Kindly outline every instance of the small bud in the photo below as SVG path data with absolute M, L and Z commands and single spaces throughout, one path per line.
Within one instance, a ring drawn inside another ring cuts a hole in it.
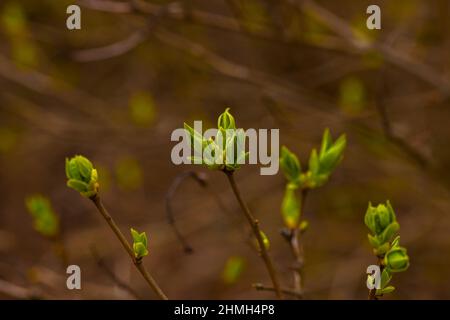
M 135 230 L 135 229 L 132 228 L 130 229 L 133 240 L 133 248 L 134 254 L 136 259 L 140 259 L 147 255 L 148 255 L 148 250 L 147 237 L 145 232 L 140 233 Z
M 223 130 L 232 129 L 236 129 L 235 120 L 234 118 L 229 111 L 230 109 L 231 108 L 226 108 L 226 110 L 218 117 L 218 121 L 217 123 L 218 129 Z
M 309 187 L 307 188 L 313 189 L 321 186 L 325 183 L 328 178 L 328 176 L 324 174 L 321 173 L 320 168 L 320 162 L 318 154 L 316 149 L 312 149 L 310 157 L 309 160 L 308 169 L 309 169 L 305 176 L 302 178 L 304 186 Z
M 301 233 L 307 232 L 306 231 L 309 227 L 309 221 L 307 220 L 302 220 L 299 225 L 299 229 Z
M 262 238 L 264 246 L 265 249 L 268 250 L 270 249 L 270 242 L 268 238 L 264 232 L 262 231 L 260 231 L 260 234 Z M 256 245 L 259 249 L 259 244 L 257 240 L 256 243 Z
M 315 149 L 312 150 L 309 161 L 309 169 L 308 173 L 305 177 L 306 179 L 305 183 L 310 188 L 315 188 L 323 185 L 327 181 L 337 165 L 342 160 L 344 151 L 346 146 L 346 139 L 345 135 L 342 135 L 333 143 L 329 130 L 325 129 L 319 154 Z
M 372 206 L 369 202 L 368 208 L 366 212 L 364 220 L 366 225 L 374 235 L 381 235 L 391 224 L 396 222 L 396 219 L 394 211 L 391 206 L 388 200 L 386 205 L 380 204 L 376 207 Z M 390 235 L 393 236 L 392 231 L 389 231 L 386 237 Z M 390 238 L 384 241 L 385 242 L 390 240 Z M 396 229 L 396 226 L 390 228 Z
M 407 254 L 407 250 L 404 248 L 399 246 L 395 246 L 390 249 L 386 254 L 384 259 L 384 263 L 389 272 L 402 272 L 408 269 L 410 262 L 409 263 L 409 258 Z
M 207 145 L 208 143 L 200 133 L 195 130 L 190 126 L 188 124 L 184 123 L 184 128 L 186 133 L 190 139 L 190 146 L 194 148 L 195 148 L 197 144 L 200 150 L 197 151 L 202 151 Z M 200 155 L 197 156 L 201 156 L 201 153 Z
M 224 267 L 222 274 L 222 278 L 225 284 L 230 285 L 236 283 L 241 275 L 245 268 L 245 262 L 243 258 L 238 256 L 233 256 L 229 258 L 228 258 Z
M 320 171 L 322 174 L 331 175 L 331 174 L 335 168 L 343 158 L 343 153 L 345 149 L 346 145 L 346 136 L 342 135 L 338 138 L 334 144 L 332 144 L 331 136 L 330 135 L 328 129 L 324 133 L 321 149 L 319 156 L 320 164 Z
M 67 186 L 79 192 L 84 196 L 89 198 L 96 195 L 99 187 L 97 170 L 93 168 L 92 163 L 86 158 L 80 155 L 77 155 L 68 160 L 66 157 L 66 175 L 68 179 Z
M 293 183 L 289 183 L 286 187 L 284 196 L 281 207 L 282 216 L 284 220 L 286 226 L 290 229 L 294 229 L 298 227 L 300 216 L 301 215 L 300 208 L 300 204 L 295 193 L 297 188 Z
M 34 220 L 34 229 L 42 235 L 46 237 L 52 237 L 56 236 L 59 232 L 59 220 L 58 216 L 54 212 L 50 202 L 47 198 L 41 195 L 34 195 L 26 198 L 25 203 L 26 207 Z
M 290 182 L 298 185 L 300 181 L 301 170 L 301 166 L 299 161 L 296 155 L 290 151 L 287 147 L 283 146 L 281 150 L 280 166 L 287 180 Z

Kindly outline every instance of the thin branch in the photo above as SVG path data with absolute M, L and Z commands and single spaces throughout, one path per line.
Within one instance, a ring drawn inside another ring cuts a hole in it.
M 77 0 L 78 4 L 94 10 L 118 14 L 131 14 L 136 13 L 142 15 L 148 15 L 180 21 L 203 26 L 250 37 L 287 45 L 320 47 L 322 49 L 344 51 L 349 50 L 333 37 L 324 37 L 324 41 L 317 43 L 310 43 L 298 41 L 297 39 L 284 37 L 281 39 L 278 32 L 265 28 L 253 28 L 251 31 L 246 28 L 242 28 L 240 20 L 234 18 L 193 8 L 176 1 L 172 2 L 167 5 L 159 5 L 139 0 L 134 0 L 119 3 L 107 0 Z M 162 11 L 165 6 L 167 8 L 163 15 Z
M 167 297 L 153 278 L 148 272 L 142 263 L 142 259 L 136 259 L 132 248 L 129 243 L 105 208 L 98 194 L 89 199 L 91 199 L 97 208 L 100 213 L 106 221 L 121 243 L 124 248 L 127 252 L 136 267 L 144 278 L 148 284 L 159 297 L 160 299 L 164 300 L 168 300 Z
M 370 42 L 362 37 L 359 37 L 355 30 L 343 19 L 339 17 L 332 12 L 321 6 L 316 2 L 312 0 L 286 0 L 292 5 L 300 11 L 308 13 L 312 13 L 325 25 L 341 37 L 356 50 L 360 53 L 366 53 L 371 51 L 375 51 L 381 54 L 388 62 L 417 77 L 434 87 L 438 88 L 445 99 L 450 96 L 450 82 L 432 68 L 427 65 L 400 51 L 385 43 Z
M 234 177 L 233 172 L 228 171 L 224 171 L 227 177 L 233 191 L 249 224 L 258 243 L 259 251 L 262 258 L 268 271 L 274 287 L 275 288 L 275 292 L 278 298 L 282 300 L 283 296 L 277 274 L 273 265 L 273 263 L 267 251 L 266 246 L 263 239 L 261 230 L 259 226 L 259 222 L 251 213 L 248 207 L 242 198 L 241 194 L 236 184 Z
M 145 41 L 147 38 L 148 33 L 147 30 L 140 30 L 133 33 L 126 38 L 115 43 L 108 45 L 104 47 L 82 50 L 76 51 L 72 56 L 74 60 L 81 62 L 89 62 L 103 60 L 108 59 L 122 55 L 132 50 Z
M 416 162 L 419 167 L 424 168 L 429 167 L 429 162 L 427 158 L 418 150 L 411 145 L 407 140 L 402 137 L 398 136 L 392 129 L 392 125 L 388 113 L 384 96 L 388 94 L 389 88 L 386 82 L 385 75 L 386 69 L 384 68 L 380 72 L 378 91 L 377 97 L 375 102 L 375 106 L 377 111 L 380 118 L 381 123 L 384 135 L 389 141 L 398 147 L 407 155 Z
M 187 241 L 181 233 L 176 224 L 174 214 L 172 207 L 172 202 L 176 192 L 179 187 L 185 179 L 191 178 L 199 184 L 202 188 L 206 188 L 206 178 L 205 176 L 194 171 L 186 171 L 176 176 L 168 190 L 165 197 L 165 203 L 166 211 L 168 222 L 173 229 L 176 236 L 179 241 L 183 247 L 184 252 L 189 254 L 193 253 L 193 249 L 191 245 L 189 245 Z
M 298 227 L 296 228 L 283 230 L 282 234 L 288 243 L 290 247 L 291 252 L 295 260 L 295 263 L 293 268 L 294 280 L 294 290 L 299 296 L 303 296 L 303 278 L 304 256 L 304 252 L 303 245 L 301 240 L 302 234 Z M 305 188 L 301 190 L 300 207 L 300 216 L 303 216 L 304 212 L 304 208 L 306 199 L 309 189 Z
M 336 33 L 347 42 L 356 53 L 363 54 L 374 50 L 382 55 L 388 62 L 421 79 L 439 90 L 445 99 L 450 96 L 450 82 L 432 68 L 385 43 L 372 43 L 357 35 L 352 27 L 343 19 L 311 0 L 284 0 L 289 4 L 301 12 L 314 13 L 324 25 Z M 292 39 L 286 39 L 271 31 L 250 31 L 241 29 L 238 19 L 194 9 L 186 11 L 185 7 L 178 2 L 171 2 L 167 7 L 165 17 L 189 22 L 256 37 L 288 44 L 304 44 L 304 40 Z M 155 16 L 161 16 L 165 6 L 152 4 L 141 0 L 134 0 L 120 3 L 107 0 L 77 0 L 79 4 L 95 10 L 113 13 L 128 14 L 132 13 L 149 14 Z M 332 40 L 331 45 L 315 43 L 307 43 L 324 48 L 343 51 L 349 49 Z
M 281 288 L 281 292 L 286 295 L 294 297 L 298 299 L 302 299 L 303 297 L 303 295 L 302 294 L 292 290 L 285 288 Z M 272 287 L 266 286 L 260 283 L 256 283 L 252 285 L 257 291 L 266 291 L 275 292 L 275 289 Z
M 193 248 L 182 234 L 179 229 L 176 223 L 174 212 L 172 206 L 173 200 L 178 189 L 185 180 L 191 178 L 198 183 L 200 187 L 205 190 L 208 187 L 207 178 L 205 174 L 192 171 L 185 171 L 175 177 L 167 192 L 165 196 L 165 203 L 166 211 L 168 222 L 173 229 L 176 236 L 178 240 L 181 244 L 183 248 L 184 252 L 188 254 L 193 253 L 194 249 Z M 220 197 L 213 188 L 210 192 L 218 206 L 224 213 L 229 211 L 225 205 L 222 201 Z
M 106 274 L 118 287 L 126 291 L 132 296 L 136 299 L 140 299 L 139 295 L 138 295 L 134 289 L 130 287 L 130 286 L 119 278 L 117 276 L 109 267 L 107 263 L 104 260 L 99 254 L 95 246 L 91 246 L 91 253 L 97 264 Z
M 0 279 L 0 293 L 1 293 L 9 297 L 16 299 L 21 299 L 25 300 L 32 299 L 40 299 L 42 298 L 42 294 L 40 291 L 26 288 L 17 285 L 8 281 Z

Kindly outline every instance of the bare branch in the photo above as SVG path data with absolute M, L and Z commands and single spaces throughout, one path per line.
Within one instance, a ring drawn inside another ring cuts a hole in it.
M 303 297 L 303 295 L 302 294 L 292 290 L 284 288 L 281 288 L 281 292 L 289 296 L 292 296 L 298 299 L 302 299 Z M 276 290 L 272 287 L 266 286 L 260 283 L 256 283 L 252 285 L 257 291 L 268 291 L 273 292 Z
M 189 254 L 193 252 L 193 248 L 188 243 L 184 237 L 181 233 L 176 224 L 174 214 L 172 207 L 172 201 L 178 188 L 186 179 L 191 178 L 199 184 L 203 188 L 207 188 L 206 179 L 205 175 L 198 173 L 194 171 L 186 171 L 176 176 L 168 190 L 165 197 L 165 203 L 167 218 L 169 223 L 172 227 L 177 238 L 180 243 L 182 244 L 184 252 Z
M 147 36 L 147 32 L 140 30 L 133 33 L 126 38 L 115 43 L 108 45 L 104 47 L 82 50 L 77 51 L 73 55 L 74 60 L 81 62 L 88 62 L 108 59 L 122 55 L 130 51 L 135 48 L 146 40 Z
M 0 279 L 0 293 L 1 293 L 9 297 L 16 299 L 40 299 L 42 298 L 42 294 L 39 290 L 34 290 L 22 287 L 7 281 Z
M 385 43 L 370 42 L 362 37 L 358 37 L 356 32 L 347 22 L 328 10 L 318 4 L 312 0 L 286 0 L 299 10 L 303 12 L 314 13 L 317 18 L 325 25 L 340 36 L 355 49 L 361 53 L 366 53 L 370 51 L 375 51 L 381 54 L 388 62 L 417 77 L 440 90 L 441 94 L 447 99 L 450 95 L 450 82 L 432 68 L 427 65 L 400 51 Z
M 92 246 L 91 247 L 91 253 L 97 264 L 114 283 L 120 288 L 126 291 L 132 296 L 136 299 L 140 299 L 139 295 L 136 293 L 137 292 L 126 283 L 117 277 L 117 276 L 109 267 L 102 257 L 99 255 L 98 251 L 94 245 Z

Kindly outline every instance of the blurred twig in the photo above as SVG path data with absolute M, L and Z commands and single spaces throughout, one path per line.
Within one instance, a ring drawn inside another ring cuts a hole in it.
M 380 53 L 388 62 L 417 77 L 437 88 L 446 99 L 450 96 L 450 83 L 434 69 L 399 50 L 385 43 L 373 43 L 358 35 L 352 27 L 344 20 L 312 0 L 285 0 L 284 2 L 295 8 L 301 12 L 312 13 L 326 26 L 337 34 L 359 54 L 363 54 L 372 51 Z M 291 39 L 287 40 L 285 37 L 281 37 L 276 32 L 254 31 L 250 32 L 242 29 L 237 19 L 190 8 L 189 12 L 178 2 L 172 2 L 167 7 L 167 12 L 166 17 L 174 19 L 182 20 L 207 26 L 277 41 L 282 43 L 284 42 L 300 44 L 301 40 Z M 164 6 L 152 4 L 139 0 L 134 0 L 129 2 L 119 3 L 107 0 L 77 0 L 82 5 L 92 9 L 114 13 L 131 13 L 135 12 L 153 15 L 160 16 Z M 349 50 L 339 44 L 332 45 L 333 49 L 344 50 Z M 325 47 L 322 44 L 316 42 L 312 45 Z
M 316 42 L 312 43 L 299 41 L 296 39 L 284 37 L 280 38 L 279 30 L 273 31 L 266 28 L 260 28 L 250 31 L 246 28 L 241 28 L 241 23 L 238 19 L 193 8 L 190 6 L 185 6 L 180 2 L 174 1 L 166 5 L 167 9 L 164 15 L 164 18 L 190 23 L 250 37 L 288 45 L 321 47 L 321 49 L 336 50 L 342 51 L 346 49 L 341 43 L 332 37 L 324 38 L 324 41 L 319 43 Z M 128 2 L 117 2 L 106 0 L 78 0 L 77 2 L 83 6 L 94 10 L 118 14 L 130 14 L 135 13 L 162 17 L 163 6 L 138 0 L 132 0 Z
M 147 36 L 147 30 L 140 30 L 133 33 L 126 38 L 110 45 L 103 47 L 78 51 L 73 54 L 73 58 L 77 61 L 82 62 L 88 62 L 108 59 L 111 58 L 122 55 L 131 50 L 135 48 L 146 40 Z
M 299 228 L 290 229 L 287 233 L 282 234 L 288 242 L 295 261 L 293 269 L 294 277 L 294 287 L 299 296 L 303 296 L 303 277 L 304 257 L 304 253 L 303 244 L 301 240 L 302 233 Z M 304 214 L 304 208 L 306 199 L 309 189 L 302 189 L 301 192 L 300 204 L 301 202 L 300 215 L 303 216 Z
M 117 277 L 117 275 L 110 269 L 108 265 L 104 260 L 99 254 L 95 246 L 91 246 L 91 253 L 97 264 L 106 274 L 117 286 L 126 291 L 132 296 L 137 299 L 140 299 L 139 295 L 138 295 L 134 289 L 129 286 L 129 285 Z
M 186 171 L 176 176 L 168 190 L 165 197 L 165 205 L 167 217 L 169 223 L 173 229 L 178 241 L 182 244 L 184 252 L 189 254 L 193 252 L 192 246 L 187 243 L 187 241 L 181 233 L 176 224 L 173 210 L 172 205 L 173 198 L 176 192 L 179 187 L 186 179 L 191 178 L 199 184 L 202 188 L 206 188 L 206 176 L 200 173 L 193 171 Z
M 240 192 L 237 186 L 234 176 L 234 171 L 229 171 L 223 170 L 229 182 L 235 196 L 251 228 L 255 238 L 258 243 L 259 253 L 265 265 L 271 279 L 276 295 L 279 299 L 283 299 L 281 288 L 277 273 L 267 249 L 263 238 L 263 234 L 259 226 L 259 220 L 255 218 L 244 201 Z
M 113 232 L 121 243 L 123 247 L 129 255 L 135 266 L 141 274 L 147 283 L 157 295 L 161 300 L 169 300 L 165 294 L 151 275 L 142 263 L 142 259 L 136 259 L 134 252 L 131 246 L 125 237 L 104 206 L 98 194 L 93 195 L 90 199 L 94 204 Z
M 389 94 L 389 87 L 386 82 L 385 75 L 386 70 L 383 68 L 380 73 L 379 82 L 379 88 L 376 97 L 376 101 L 375 105 L 380 119 L 384 135 L 391 142 L 402 150 L 422 168 L 428 167 L 429 163 L 427 158 L 418 150 L 411 145 L 407 140 L 402 137 L 398 136 L 392 129 L 392 125 L 388 113 L 384 96 Z
M 191 178 L 195 181 L 204 189 L 208 188 L 207 178 L 205 174 L 192 171 L 185 171 L 175 177 L 167 192 L 165 196 L 165 205 L 167 217 L 168 221 L 174 232 L 178 240 L 182 245 L 185 253 L 193 253 L 194 250 L 191 245 L 189 245 L 187 241 L 180 231 L 176 224 L 174 212 L 172 206 L 173 199 L 176 193 L 176 192 L 183 182 L 190 178 Z M 227 213 L 227 208 L 222 201 L 219 195 L 212 188 L 211 193 L 220 209 Z
M 299 292 L 284 288 L 281 288 L 281 292 L 286 295 L 294 297 L 298 299 L 302 299 L 303 297 L 304 296 L 300 293 Z M 269 291 L 273 292 L 276 290 L 272 287 L 266 286 L 260 283 L 256 283 L 252 285 L 257 291 Z
M 409 73 L 414 75 L 440 90 L 441 94 L 446 98 L 450 98 L 450 82 L 432 68 L 427 65 L 400 51 L 385 43 L 370 42 L 363 37 L 359 37 L 356 31 L 346 21 L 320 5 L 316 2 L 312 0 L 286 0 L 296 8 L 303 12 L 312 13 L 326 26 L 340 36 L 355 49 L 361 53 L 366 53 L 372 51 L 378 52 L 390 63 Z
M 38 290 L 25 288 L 4 280 L 0 279 L 0 293 L 1 293 L 9 297 L 16 299 L 42 299 L 43 297 L 42 293 Z

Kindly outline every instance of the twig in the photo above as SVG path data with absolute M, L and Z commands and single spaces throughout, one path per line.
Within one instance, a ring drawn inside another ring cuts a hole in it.
M 8 296 L 15 299 L 41 299 L 43 294 L 39 291 L 25 288 L 4 280 L 0 279 L 0 292 L 7 296 Z
M 159 297 L 160 299 L 164 300 L 168 300 L 167 296 L 164 293 L 153 278 L 148 272 L 142 263 L 142 259 L 136 259 L 133 250 L 127 240 L 105 208 L 98 194 L 89 199 L 91 199 L 97 208 L 100 213 L 106 221 L 121 243 L 124 248 L 127 252 L 132 260 L 134 264 L 144 278 L 148 284 Z
M 388 62 L 417 77 L 436 88 L 440 91 L 444 98 L 450 97 L 450 82 L 432 68 L 421 62 L 414 59 L 413 57 L 409 56 L 387 44 L 383 43 L 373 43 L 355 35 L 355 31 L 347 22 L 328 10 L 318 4 L 312 0 L 285 0 L 302 12 L 312 12 L 326 26 L 344 39 L 349 44 L 360 53 L 366 53 L 371 51 L 375 51 L 381 54 Z
M 303 296 L 303 274 L 304 258 L 304 254 L 303 245 L 301 241 L 301 232 L 298 228 L 288 229 L 285 233 L 282 233 L 289 245 L 292 253 L 295 260 L 295 264 L 293 268 L 294 278 L 294 287 L 299 296 Z M 300 206 L 300 215 L 303 216 L 304 212 L 304 207 L 306 199 L 309 189 L 305 188 L 301 190 Z
M 334 31 L 348 43 L 359 54 L 364 54 L 373 50 L 379 53 L 390 63 L 428 83 L 439 90 L 446 99 L 450 96 L 450 82 L 432 68 L 423 63 L 384 43 L 372 43 L 362 38 L 358 38 L 352 28 L 347 22 L 311 0 L 285 0 L 285 2 L 302 12 L 313 12 L 325 26 Z M 288 39 L 285 37 L 279 37 L 279 34 L 269 31 L 254 31 L 250 32 L 246 29 L 242 29 L 238 20 L 233 18 L 198 10 L 190 9 L 188 13 L 185 8 L 178 2 L 172 2 L 167 7 L 167 13 L 165 17 L 178 20 L 183 20 L 194 23 L 229 31 L 288 44 L 305 44 L 296 39 Z M 134 0 L 130 2 L 123 2 L 119 3 L 107 0 L 78 0 L 79 4 L 92 9 L 107 12 L 124 14 L 137 12 L 143 14 L 149 14 L 155 16 L 160 16 L 164 6 L 152 4 L 139 0 Z M 310 45 L 320 46 L 322 48 L 349 51 L 346 47 L 338 44 L 333 40 L 331 44 L 307 43 Z
M 304 296 L 300 293 L 296 291 L 291 290 L 286 288 L 281 288 L 281 292 L 284 294 L 291 296 L 292 296 L 298 299 L 302 299 L 303 297 Z M 272 287 L 266 286 L 260 283 L 256 283 L 252 285 L 257 291 L 268 291 L 275 292 L 275 289 Z
M 108 45 L 104 47 L 82 50 L 76 51 L 72 56 L 74 60 L 81 62 L 89 62 L 103 60 L 119 56 L 124 54 L 130 51 L 135 48 L 146 40 L 148 34 L 147 30 L 140 30 L 133 33 L 126 38 L 115 43 Z
M 98 266 L 105 271 L 106 274 L 117 286 L 126 291 L 132 296 L 137 299 L 141 299 L 140 298 L 136 291 L 132 288 L 126 283 L 117 277 L 117 276 L 109 267 L 102 257 L 99 254 L 95 246 L 91 246 L 91 253 L 95 260 Z
M 165 204 L 167 217 L 169 225 L 173 228 L 175 234 L 178 240 L 181 244 L 183 248 L 184 252 L 188 254 L 193 253 L 194 249 L 193 248 L 182 234 L 179 229 L 176 223 L 174 212 L 172 205 L 173 199 L 177 191 L 181 184 L 189 178 L 193 179 L 204 189 L 208 188 L 207 178 L 205 174 L 194 172 L 196 171 L 186 171 L 176 176 L 168 190 L 165 197 Z M 223 212 L 228 213 L 229 211 L 225 204 L 223 202 L 220 197 L 214 189 L 211 189 L 210 192 L 218 206 Z
M 257 240 L 260 254 L 263 260 L 268 271 L 274 287 L 276 295 L 280 299 L 284 298 L 283 297 L 279 281 L 272 261 L 268 253 L 262 237 L 261 230 L 259 226 L 259 222 L 251 213 L 247 205 L 243 200 L 240 192 L 236 184 L 234 177 L 233 172 L 228 171 L 224 170 L 232 189 L 237 199 L 246 218 L 252 229 L 254 235 Z
M 381 123 L 384 135 L 389 141 L 401 149 L 406 154 L 418 164 L 421 168 L 425 168 L 429 166 L 428 160 L 420 151 L 415 148 L 406 140 L 402 137 L 398 136 L 392 129 L 391 122 L 389 118 L 385 101 L 384 96 L 388 94 L 389 88 L 386 83 L 385 76 L 386 69 L 382 68 L 379 79 L 379 85 L 377 97 L 375 105 L 377 111 L 380 118 Z
M 181 233 L 176 224 L 174 214 L 172 207 L 172 201 L 175 194 L 182 182 L 189 178 L 193 179 L 204 189 L 207 185 L 205 176 L 194 171 L 187 171 L 177 175 L 168 190 L 165 197 L 165 203 L 166 211 L 168 222 L 172 227 L 177 238 L 182 245 L 184 252 L 189 254 L 193 253 L 193 249 L 191 245 L 189 245 L 184 237 Z

